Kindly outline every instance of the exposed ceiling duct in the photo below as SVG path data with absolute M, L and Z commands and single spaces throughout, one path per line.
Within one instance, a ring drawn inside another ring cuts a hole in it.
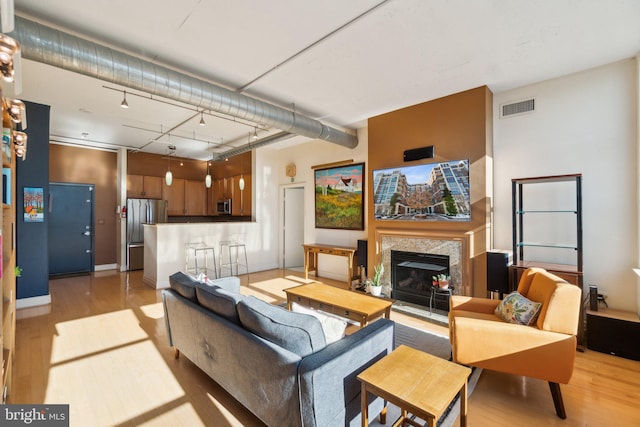
M 327 141 L 349 148 L 354 148 L 359 144 L 356 136 L 325 125 L 317 120 L 242 94 L 157 64 L 152 63 L 119 51 L 21 17 L 15 16 L 15 31 L 10 34 L 20 42 L 22 56 L 28 59 L 159 96 L 257 123 L 274 127 L 288 133 Z M 272 142 L 283 139 L 280 133 L 280 138 L 268 138 Z M 243 152 L 249 149 L 242 147 L 233 151 Z M 230 157 L 226 152 L 220 156 Z

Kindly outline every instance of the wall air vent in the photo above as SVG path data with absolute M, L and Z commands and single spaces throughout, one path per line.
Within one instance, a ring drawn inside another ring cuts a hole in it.
M 531 112 L 535 111 L 535 98 L 500 105 L 500 116 L 504 118 Z

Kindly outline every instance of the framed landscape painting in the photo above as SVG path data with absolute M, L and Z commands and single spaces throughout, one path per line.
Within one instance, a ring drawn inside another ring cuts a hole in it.
M 358 163 L 343 166 L 320 169 L 316 169 L 314 174 L 315 190 L 315 228 L 324 228 L 354 230 L 364 230 L 364 163 Z

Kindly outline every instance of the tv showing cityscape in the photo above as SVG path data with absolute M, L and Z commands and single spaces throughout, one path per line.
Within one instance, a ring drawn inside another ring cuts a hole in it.
M 457 160 L 445 162 L 401 167 L 373 171 L 373 184 L 374 216 L 376 220 L 446 221 L 470 221 L 469 170 L 469 160 Z

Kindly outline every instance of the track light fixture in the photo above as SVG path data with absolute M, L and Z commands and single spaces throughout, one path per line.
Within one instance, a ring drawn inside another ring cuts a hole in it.
M 201 117 L 199 123 L 200 126 L 205 126 L 206 123 L 205 122 L 203 117 L 203 113 L 201 110 Z
M 20 131 L 12 130 L 11 132 L 14 145 L 14 151 L 17 157 L 22 158 L 22 160 L 26 160 L 27 145 L 27 141 L 28 137 L 26 133 Z
M 129 106 L 126 97 L 126 91 L 124 91 L 124 97 L 120 105 L 121 107 L 126 109 L 130 107 Z

